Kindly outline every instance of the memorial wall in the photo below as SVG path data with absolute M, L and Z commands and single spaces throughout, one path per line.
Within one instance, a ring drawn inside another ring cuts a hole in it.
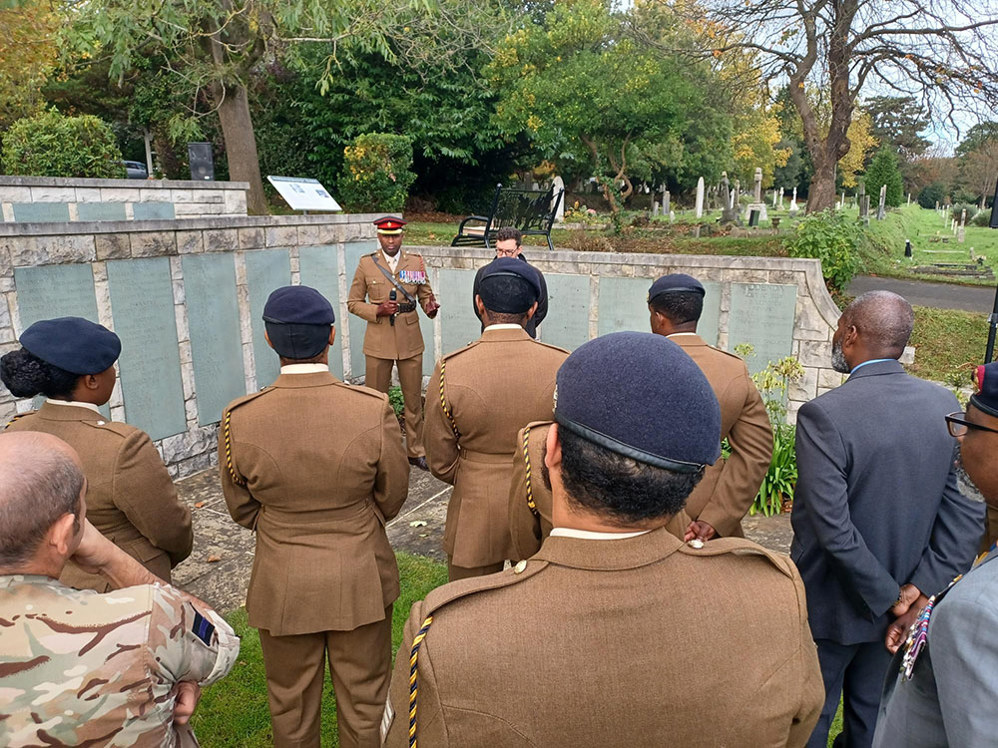
M 333 302 L 337 317 L 337 341 L 329 357 L 333 373 L 349 380 L 364 375 L 362 345 L 366 322 L 346 313 L 347 292 L 360 257 L 377 247 L 371 215 L 270 216 L 136 222 L 0 224 L 0 288 L 7 302 L 0 305 L 0 353 L 16 348 L 17 334 L 38 319 L 66 315 L 88 316 L 117 331 L 123 342 L 118 381 L 107 410 L 111 418 L 131 423 L 151 433 L 174 476 L 187 475 L 214 464 L 218 420 L 227 402 L 270 383 L 278 376 L 278 359 L 265 343 L 261 309 L 272 289 L 291 283 L 315 286 Z M 729 349 L 740 343 L 752 343 L 757 354 L 748 363 L 755 370 L 784 355 L 797 355 L 807 374 L 790 392 L 791 414 L 803 402 L 840 383 L 842 377 L 830 369 L 830 343 L 838 311 L 823 286 L 818 261 L 795 259 L 583 253 L 528 248 L 527 255 L 546 274 L 551 309 L 539 332 L 542 340 L 571 349 L 593 337 L 615 330 L 648 330 L 647 289 L 653 279 L 668 272 L 687 272 L 702 280 L 708 292 L 700 331 L 708 341 Z M 430 375 L 436 357 L 478 338 L 480 326 L 472 308 L 471 291 L 475 270 L 491 258 L 491 251 L 469 248 L 411 247 L 422 254 L 442 309 L 435 321 L 419 316 L 426 344 L 424 375 Z M 32 408 L 30 401 L 16 401 L 4 390 L 0 395 L 0 418 Z

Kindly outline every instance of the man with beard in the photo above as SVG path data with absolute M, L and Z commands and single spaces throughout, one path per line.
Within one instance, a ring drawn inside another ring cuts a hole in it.
M 955 396 L 945 388 L 907 375 L 898 361 L 910 336 L 915 315 L 904 298 L 882 290 L 861 295 L 841 315 L 833 340 L 833 368 L 851 376 L 839 387 L 803 405 L 798 414 L 796 445 L 799 473 L 791 521 L 795 532 L 790 554 L 804 579 L 812 634 L 816 641 L 826 693 L 825 706 L 808 745 L 826 747 L 829 727 L 842 695 L 844 710 L 844 745 L 871 746 L 889 653 L 882 644 L 890 624 L 955 577 L 970 567 L 981 534 L 984 507 L 963 497 L 957 488 L 953 457 L 956 445 L 943 418 L 959 408 Z
M 889 629 L 887 648 L 897 652 L 882 702 L 874 743 L 878 748 L 938 746 L 980 746 L 993 744 L 998 730 L 998 712 L 994 707 L 998 693 L 998 654 L 993 633 L 998 625 L 998 608 L 994 603 L 998 590 L 998 554 L 993 547 L 965 577 L 934 596 L 931 604 L 918 617 L 918 625 L 901 648 L 907 621 L 899 621 Z M 971 397 L 967 411 L 946 415 L 949 432 L 961 442 L 961 462 L 991 508 L 998 503 L 998 362 L 977 367 L 974 378 L 979 391 Z M 906 618 L 915 620 L 915 604 Z

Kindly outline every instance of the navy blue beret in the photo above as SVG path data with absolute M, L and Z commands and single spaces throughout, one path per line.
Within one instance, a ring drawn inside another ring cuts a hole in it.
M 320 354 L 329 343 L 330 326 L 336 321 L 333 308 L 327 299 L 316 289 L 305 286 L 285 286 L 271 293 L 264 307 L 263 315 L 270 344 L 280 356 L 291 359 L 308 359 Z
M 71 373 L 81 375 L 101 373 L 113 365 L 121 353 L 121 340 L 116 334 L 101 325 L 79 317 L 62 317 L 36 322 L 27 328 L 20 337 L 22 347 L 41 360 Z
M 647 300 L 649 303 L 656 297 L 666 293 L 685 292 L 695 292 L 705 296 L 705 290 L 701 283 L 696 279 L 686 274 L 677 273 L 664 276 L 654 281 L 649 290 Z
M 988 415 L 998 417 L 998 361 L 978 366 L 974 373 L 974 380 L 978 391 L 970 399 L 970 403 Z
M 483 268 L 479 289 L 479 293 L 486 308 L 494 312 L 516 314 L 523 314 L 538 300 L 541 291 L 539 278 L 536 269 L 521 259 L 514 257 L 501 257 L 495 259 Z M 499 283 L 495 279 L 509 279 L 513 282 Z
M 694 472 L 706 464 L 713 464 L 720 455 L 720 411 L 717 399 L 702 371 L 681 347 L 659 335 L 635 332 L 620 332 L 599 337 L 580 346 L 564 362 L 557 374 L 555 418 L 561 427 L 619 454 L 647 464 L 680 472 Z

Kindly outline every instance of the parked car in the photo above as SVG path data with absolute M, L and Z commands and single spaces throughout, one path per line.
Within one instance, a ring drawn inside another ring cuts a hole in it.
M 127 179 L 148 179 L 148 172 L 145 164 L 135 161 L 130 161 L 126 160 L 122 162 L 126 169 Z

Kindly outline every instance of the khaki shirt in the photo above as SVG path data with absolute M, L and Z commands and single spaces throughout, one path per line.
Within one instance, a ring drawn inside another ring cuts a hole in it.
M 48 577 L 31 575 L 0 576 L 0 745 L 10 748 L 45 745 L 156 746 L 192 745 L 190 731 L 173 725 L 174 685 L 181 680 L 209 685 L 228 673 L 239 654 L 239 640 L 229 625 L 209 607 L 197 608 L 168 585 L 141 585 L 103 594 L 88 590 L 73 590 Z
M 398 360 L 410 358 L 423 352 L 424 345 L 419 325 L 418 310 L 396 314 L 394 324 L 389 316 L 377 317 L 377 307 L 389 299 L 390 291 L 396 290 L 398 304 L 408 303 L 404 295 L 398 291 L 380 270 L 379 266 L 389 271 L 397 282 L 416 299 L 425 312 L 433 294 L 422 256 L 401 249 L 396 269 L 393 273 L 381 249 L 377 252 L 361 257 L 349 291 L 347 306 L 350 313 L 368 321 L 363 348 L 364 355 L 376 358 Z

